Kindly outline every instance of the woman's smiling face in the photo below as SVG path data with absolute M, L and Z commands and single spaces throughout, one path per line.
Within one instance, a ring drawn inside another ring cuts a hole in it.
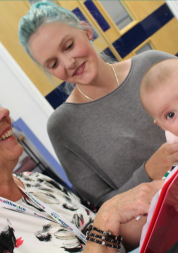
M 29 40 L 29 48 L 32 55 L 35 60 L 49 71 L 53 75 L 58 78 L 64 81 L 71 83 L 83 84 L 86 85 L 91 83 L 95 78 L 97 74 L 98 56 L 90 41 L 93 36 L 92 31 L 90 27 L 86 25 L 86 31 L 64 24 L 59 23 L 55 22 L 57 23 L 52 23 L 43 25 L 38 29 L 36 33 L 31 36 Z
M 12 133 L 12 129 L 11 120 L 9 116 L 9 110 L 0 107 L 0 155 L 0 163 L 5 163 L 9 162 L 18 161 L 19 158 L 23 151 L 23 149 L 21 145 L 18 142 L 16 138 Z

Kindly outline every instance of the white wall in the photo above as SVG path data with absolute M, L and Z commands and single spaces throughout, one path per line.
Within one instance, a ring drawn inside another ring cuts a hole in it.
M 12 119 L 15 121 L 19 118 L 22 118 L 24 121 L 37 137 L 53 156 L 57 159 L 47 134 L 46 127 L 47 121 L 53 110 L 51 106 L 47 101 L 41 94 L 30 80 L 18 65 L 1 43 L 0 44 L 0 104 L 10 110 Z

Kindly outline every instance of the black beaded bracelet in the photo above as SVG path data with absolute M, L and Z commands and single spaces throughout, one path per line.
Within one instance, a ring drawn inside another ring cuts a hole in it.
M 93 242 L 98 243 L 101 245 L 106 246 L 111 248 L 120 249 L 121 248 L 120 244 L 118 245 L 111 244 L 104 242 L 106 241 L 101 241 L 90 237 L 88 236 L 87 235 L 86 240 Z
M 100 233 L 104 236 L 106 236 L 114 239 L 115 240 L 119 241 L 120 243 L 122 241 L 122 237 L 120 236 L 117 237 L 117 236 L 112 235 L 112 232 L 110 231 L 103 231 L 91 225 L 89 227 L 89 231 L 94 230 Z
M 123 238 L 118 238 L 118 240 L 113 239 L 103 235 L 100 235 L 92 233 L 89 231 L 87 231 L 86 235 L 89 236 L 90 236 L 104 240 L 112 243 L 116 243 L 120 244 L 121 243 L 121 239 Z

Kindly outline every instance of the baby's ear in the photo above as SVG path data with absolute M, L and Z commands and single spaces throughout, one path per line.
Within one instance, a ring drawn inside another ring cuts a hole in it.
M 161 126 L 160 125 L 154 118 L 154 124 L 155 124 L 159 126 L 165 131 L 167 130 L 165 129 Z

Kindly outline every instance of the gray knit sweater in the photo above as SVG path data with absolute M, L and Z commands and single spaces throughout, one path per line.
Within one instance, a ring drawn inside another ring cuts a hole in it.
M 70 181 L 73 185 L 75 189 L 81 196 L 94 204 L 99 206 L 104 202 L 117 194 L 128 190 L 143 182 L 149 182 L 150 180 L 144 168 L 144 163 L 165 141 L 164 131 L 154 124 L 152 119 L 147 114 L 142 107 L 139 98 L 139 89 L 142 77 L 147 70 L 154 64 L 162 60 L 176 57 L 159 51 L 148 51 L 133 57 L 130 71 L 124 82 L 117 88 L 109 94 L 97 100 L 91 102 L 79 104 L 71 103 L 65 103 L 56 109 L 49 119 L 48 124 L 48 133 L 53 146 L 58 157 Z

